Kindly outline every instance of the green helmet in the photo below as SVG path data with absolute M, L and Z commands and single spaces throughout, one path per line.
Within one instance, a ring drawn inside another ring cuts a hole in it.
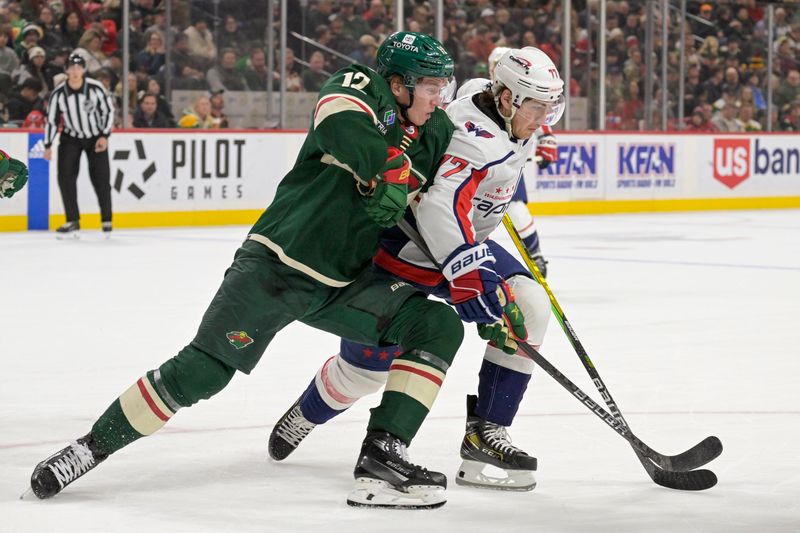
M 453 77 L 454 63 L 451 57 L 440 42 L 426 34 L 414 32 L 396 32 L 388 37 L 380 46 L 377 53 L 377 72 L 382 76 L 387 79 L 396 74 L 402 76 L 405 84 L 412 92 L 418 78 L 424 77 L 447 78 Z

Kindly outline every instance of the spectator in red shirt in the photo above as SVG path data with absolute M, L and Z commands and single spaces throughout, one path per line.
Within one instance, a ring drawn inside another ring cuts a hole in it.
M 489 37 L 489 29 L 484 25 L 477 26 L 477 28 L 473 37 L 469 39 L 466 45 L 467 50 L 480 62 L 487 62 L 490 53 L 496 47 Z
M 384 19 L 386 15 L 386 9 L 383 0 L 371 0 L 369 4 L 369 8 L 363 13 L 364 20 L 369 21 L 375 18 Z
M 103 19 L 91 26 L 101 35 L 102 42 L 101 49 L 104 55 L 109 56 L 118 49 L 117 34 L 117 27 L 115 21 L 107 15 L 103 17 Z
M 619 99 L 614 104 L 612 109 L 607 112 L 605 126 L 606 130 L 616 131 L 623 129 L 623 118 L 625 103 L 624 99 Z
M 557 65 L 561 65 L 562 54 L 563 54 L 560 34 L 552 31 L 548 31 L 545 43 L 541 46 L 541 50 Z
M 713 132 L 717 131 L 713 124 L 706 119 L 704 111 L 699 107 L 693 111 L 692 116 L 685 118 L 686 125 L 685 130 L 692 132 Z
M 640 94 L 639 85 L 637 81 L 630 81 L 629 83 L 622 115 L 623 123 L 622 129 L 629 130 L 638 130 L 638 121 L 643 118 L 644 105 L 641 99 Z

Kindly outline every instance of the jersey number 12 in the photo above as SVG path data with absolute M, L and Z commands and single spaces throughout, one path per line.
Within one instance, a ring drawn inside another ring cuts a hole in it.
M 344 80 L 342 84 L 343 87 L 350 87 L 360 91 L 364 89 L 370 82 L 369 77 L 365 74 L 361 72 L 348 72 L 344 74 Z

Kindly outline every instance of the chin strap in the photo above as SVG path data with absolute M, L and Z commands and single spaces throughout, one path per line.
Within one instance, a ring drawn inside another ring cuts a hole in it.
M 516 141 L 518 139 L 513 135 L 512 120 L 516 112 L 516 108 L 512 103 L 511 108 L 511 114 L 507 118 L 501 111 L 500 97 L 495 95 L 494 99 L 497 109 L 498 113 L 502 118 L 505 124 L 505 128 L 509 137 L 512 141 Z
M 414 92 L 409 89 L 410 103 L 407 105 L 400 104 L 399 101 L 397 104 L 400 109 L 400 114 L 403 119 L 406 123 L 412 123 L 407 113 L 408 109 L 413 106 L 414 100 Z

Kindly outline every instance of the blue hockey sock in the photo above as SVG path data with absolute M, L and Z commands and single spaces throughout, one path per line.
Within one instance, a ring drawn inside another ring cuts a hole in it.
M 534 231 L 532 234 L 522 239 L 522 241 L 525 247 L 530 253 L 534 253 L 538 251 L 540 246 L 539 242 L 538 231 Z
M 300 405 L 303 415 L 308 420 L 316 424 L 321 424 L 342 413 L 347 409 L 339 410 L 333 409 L 324 401 L 319 392 L 316 385 L 316 382 L 313 378 L 311 382 L 301 398 Z
M 510 426 L 516 414 L 530 379 L 531 375 L 509 369 L 484 359 L 479 375 L 478 400 L 475 411 L 476 415 L 490 422 L 506 426 Z

